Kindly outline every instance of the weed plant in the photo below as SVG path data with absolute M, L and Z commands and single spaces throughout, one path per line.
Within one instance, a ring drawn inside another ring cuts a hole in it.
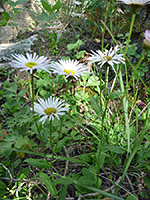
M 6 73 L 6 69 L 1 69 L 0 76 L 5 76 L 0 92 L 1 110 L 0 117 L 1 121 L 0 142 L 0 199 L 29 199 L 38 200 L 55 199 L 59 200 L 72 199 L 114 199 L 119 200 L 150 199 L 150 193 L 150 100 L 149 79 L 145 77 L 149 74 L 150 46 L 150 30 L 144 30 L 141 35 L 143 42 L 140 52 L 137 52 L 137 44 L 132 42 L 132 36 L 136 17 L 139 12 L 139 8 L 143 9 L 147 1 L 133 1 L 121 0 L 128 5 L 122 5 L 130 15 L 128 26 L 121 13 L 121 27 L 118 21 L 118 10 L 121 5 L 118 1 L 99 1 L 95 0 L 91 2 L 85 1 L 80 2 L 58 1 L 51 5 L 47 0 L 41 0 L 41 13 L 35 13 L 38 20 L 44 20 L 48 24 L 56 18 L 60 11 L 67 7 L 67 21 L 72 16 L 72 12 L 82 14 L 77 17 L 86 17 L 86 21 L 81 20 L 89 31 L 91 24 L 95 25 L 92 35 L 88 32 L 92 39 L 97 32 L 101 40 L 101 48 L 97 50 L 93 49 L 89 52 L 79 50 L 83 42 L 78 34 L 75 41 L 66 44 L 66 51 L 62 58 L 58 58 L 59 49 L 63 41 L 67 42 L 63 37 L 63 33 L 59 34 L 54 32 L 42 31 L 49 47 L 49 58 L 42 55 L 37 55 L 36 51 L 12 55 L 9 66 L 12 70 Z M 17 12 L 15 5 L 25 2 L 25 0 L 11 1 L 6 2 L 12 7 L 11 12 L 3 11 L 0 25 L 5 26 L 13 16 L 12 12 Z M 28 79 L 22 79 L 14 73 L 19 69 L 28 75 Z M 127 32 L 121 33 L 122 27 L 126 27 Z M 51 55 L 56 59 L 50 60 Z M 112 38 L 107 44 L 108 38 Z

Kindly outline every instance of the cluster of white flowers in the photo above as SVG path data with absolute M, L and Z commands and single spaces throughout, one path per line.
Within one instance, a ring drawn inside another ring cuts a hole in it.
M 47 57 L 42 56 L 38 56 L 36 53 L 32 54 L 26 53 L 26 55 L 18 54 L 13 55 L 13 59 L 11 63 L 10 64 L 11 66 L 17 68 L 21 68 L 21 71 L 29 71 L 33 76 L 34 71 L 39 69 L 52 72 L 53 73 L 55 73 L 59 75 L 64 75 L 66 78 L 71 77 L 78 79 L 81 75 L 83 76 L 89 73 L 88 67 L 86 65 L 75 60 L 60 60 L 57 62 L 52 62 L 50 58 L 49 60 Z M 44 100 L 40 98 L 38 101 L 40 103 L 34 103 L 34 111 L 41 116 L 42 116 L 40 120 L 44 124 L 47 118 L 50 120 L 54 120 L 54 116 L 55 117 L 59 120 L 59 115 L 64 115 L 66 111 L 70 110 L 69 109 L 66 105 L 63 100 L 52 98 L 54 97 L 49 97 L 48 100 Z M 118 45 L 113 48 L 112 46 L 109 50 L 105 49 L 103 53 L 100 49 L 95 52 L 93 50 L 88 59 L 89 62 L 92 63 L 98 62 L 101 68 L 104 64 L 107 64 L 113 67 L 116 64 L 125 63 L 125 59 L 122 54 L 118 53 L 119 49 Z M 140 6 L 142 6 L 146 4 L 149 4 L 150 2 L 149 0 L 117 0 L 119 1 L 129 5 Z M 146 30 L 144 34 L 145 38 L 143 41 L 143 46 L 146 50 L 150 48 L 150 30 Z M 73 1 L 76 5 L 80 5 L 82 3 L 78 1 Z

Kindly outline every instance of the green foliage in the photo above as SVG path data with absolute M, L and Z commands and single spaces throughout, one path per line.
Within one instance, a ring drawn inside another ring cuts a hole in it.
M 40 179 L 42 182 L 43 183 L 44 183 L 51 195 L 52 194 L 54 196 L 58 195 L 57 194 L 54 188 L 54 186 L 52 182 L 47 174 L 41 172 L 39 175 Z
M 0 22 L 0 26 L 5 26 L 8 22 L 10 18 L 10 16 L 8 12 L 4 11 L 1 13 Z
M 48 48 L 47 50 L 55 59 L 59 59 L 62 55 L 62 46 L 64 59 L 76 59 L 85 58 L 84 52 L 88 49 L 82 50 L 83 42 L 85 43 L 87 36 L 92 38 L 97 35 L 102 38 L 100 51 L 115 46 L 118 41 L 122 43 L 123 47 L 121 51 L 126 59 L 125 65 L 116 63 L 110 70 L 108 74 L 108 61 L 103 65 L 102 69 L 95 69 L 96 64 L 89 67 L 92 72 L 84 76 L 80 76 L 78 80 L 57 75 L 51 73 L 51 65 L 48 70 L 49 72 L 41 70 L 34 72 L 34 90 L 33 100 L 30 89 L 32 89 L 32 81 L 26 80 L 21 80 L 13 75 L 14 71 L 8 71 L 4 68 L 0 69 L 0 74 L 5 80 L 1 86 L 0 95 L 1 108 L 0 117 L 0 160 L 0 198 L 5 199 L 27 199 L 31 198 L 39 200 L 44 200 L 48 199 L 50 193 L 51 197 L 60 200 L 64 200 L 69 197 L 67 193 L 74 190 L 74 198 L 93 198 L 88 195 L 97 194 L 94 199 L 101 199 L 108 198 L 122 200 L 120 196 L 125 194 L 127 200 L 137 199 L 137 194 L 130 194 L 137 189 L 138 181 L 141 172 L 145 171 L 145 177 L 141 177 L 145 187 L 138 194 L 142 198 L 148 198 L 150 186 L 150 178 L 148 174 L 150 169 L 149 162 L 150 156 L 150 139 L 149 82 L 147 75 L 149 70 L 150 54 L 143 51 L 139 51 L 137 43 L 131 43 L 131 31 L 134 26 L 132 22 L 130 32 L 124 33 L 115 30 L 119 27 L 119 23 L 113 27 L 118 17 L 116 5 L 116 1 L 103 1 L 84 1 L 80 6 L 68 4 L 68 14 L 69 24 L 73 25 L 71 16 L 74 9 L 84 13 L 86 20 L 80 19 L 88 29 L 82 30 L 81 34 L 75 30 L 74 39 L 69 43 L 63 36 L 63 32 L 61 29 L 61 34 L 54 31 L 42 30 L 42 36 L 46 39 Z M 50 96 L 55 96 L 69 103 L 70 109 L 66 115 L 60 116 L 60 120 L 55 119 L 49 123 L 48 119 L 43 125 L 39 120 L 42 116 L 36 116 L 31 111 L 32 103 L 40 97 L 47 100 Z M 35 23 L 44 22 L 44 27 L 49 27 L 53 25 L 53 20 L 57 18 L 59 13 L 62 9 L 63 2 L 59 0 L 52 4 L 45 0 L 41 0 L 41 12 L 29 11 L 36 16 Z M 8 0 L 7 2 L 10 6 L 9 12 L 3 11 L 0 20 L 0 26 L 4 26 L 9 23 L 10 18 L 14 20 L 17 14 L 23 11 L 16 6 L 27 1 L 25 0 L 19 0 L 15 1 Z M 111 191 L 108 193 L 103 190 L 109 185 L 115 190 L 115 196 Z M 124 187 L 129 176 L 133 179 L 134 183 L 129 183 L 124 192 Z M 137 102 L 140 98 L 144 104 L 140 107 Z M 90 25 L 92 25 L 92 34 L 85 32 L 90 29 Z M 17 22 L 10 23 L 13 27 L 17 26 Z M 141 90 L 143 90 L 144 96 L 140 95 Z M 138 88 L 139 82 L 143 87 Z M 65 52 L 64 44 L 68 48 Z M 11 76 L 15 79 L 13 80 L 8 78 Z M 81 27 L 76 27 L 79 32 Z M 125 27 L 124 24 L 119 28 Z M 108 44 L 105 44 L 108 38 Z
M 66 52 L 67 55 L 68 53 L 71 57 L 75 58 L 76 57 L 78 59 L 82 58 L 83 55 L 86 51 L 85 50 L 79 51 L 80 47 L 83 43 L 82 40 L 78 39 L 75 43 L 71 43 L 67 45 L 67 48 L 69 52 Z
M 58 34 L 52 31 L 48 32 L 45 30 L 42 31 L 43 37 L 47 39 L 48 43 L 49 50 L 51 54 L 57 56 L 59 52 L 59 48 L 58 48 L 65 40 L 66 39 L 61 39 L 61 34 Z

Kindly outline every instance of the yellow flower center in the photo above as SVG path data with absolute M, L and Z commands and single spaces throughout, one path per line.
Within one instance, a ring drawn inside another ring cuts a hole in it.
M 65 72 L 68 74 L 72 73 L 70 74 L 75 74 L 75 71 L 74 70 L 64 69 L 64 73 Z
M 29 62 L 25 64 L 27 67 L 31 68 L 37 65 L 35 62 Z
M 50 115 L 54 113 L 54 114 L 58 111 L 54 108 L 46 108 L 44 111 L 46 115 Z
M 104 58 L 107 62 L 108 61 L 112 60 L 112 57 L 110 56 L 104 56 Z

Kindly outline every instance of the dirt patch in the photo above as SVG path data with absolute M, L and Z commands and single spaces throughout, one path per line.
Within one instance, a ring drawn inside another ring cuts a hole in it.
M 30 2 L 31 1 L 24 3 L 23 3 L 15 7 L 22 10 L 21 11 L 21 12 L 17 14 L 16 15 L 15 17 L 11 18 L 6 26 L 2 27 L 0 27 L 0 41 L 1 45 L 3 43 L 16 42 L 16 37 L 17 37 L 19 33 L 24 33 L 27 31 L 34 31 L 39 30 L 40 26 L 40 22 L 38 26 L 35 23 L 35 22 L 31 16 L 31 15 L 28 11 L 29 8 L 33 11 L 37 13 L 38 12 L 40 12 L 40 6 L 36 3 L 34 1 Z M 5 3 L 4 6 L 6 11 L 10 12 L 11 8 L 8 4 Z M 13 1 L 16 2 L 16 0 Z

